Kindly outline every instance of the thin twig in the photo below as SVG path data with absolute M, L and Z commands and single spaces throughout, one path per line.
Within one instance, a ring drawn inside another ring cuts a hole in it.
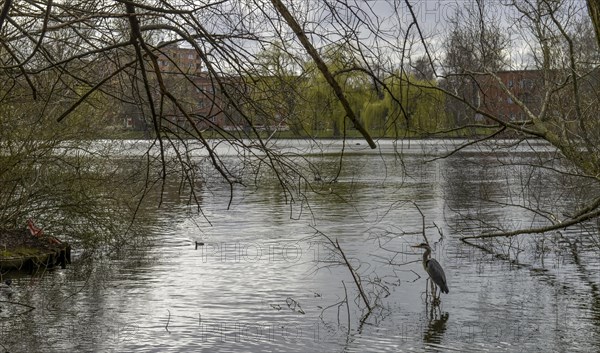
M 348 300 L 347 289 L 343 280 L 342 279 L 342 284 L 344 288 L 345 296 L 345 302 L 347 310 L 347 336 L 351 335 L 350 334 L 350 329 L 351 325 L 350 320 L 350 312 Z
M 170 332 L 168 328 L 170 321 L 170 315 L 171 317 L 170 311 L 171 310 L 167 309 L 168 313 L 168 318 L 167 322 L 165 326 L 165 329 L 169 334 Z
M 422 235 L 425 241 L 425 243 L 429 245 L 428 239 L 427 239 L 425 231 L 425 216 L 419 207 L 416 202 L 412 201 L 413 204 L 421 215 L 422 219 Z
M 18 302 L 10 301 L 6 301 L 2 300 L 4 301 L 0 301 L 0 303 L 4 303 L 16 305 L 22 306 L 28 308 L 28 310 L 24 311 L 25 312 L 18 314 L 21 315 L 36 309 L 34 306 L 32 306 Z M 17 314 L 16 316 L 18 316 Z
M 336 238 L 335 245 L 336 247 L 342 256 L 346 265 L 350 271 L 354 280 L 355 283 L 363 300 L 369 311 L 373 310 L 364 291 L 361 284 L 360 278 L 356 275 L 355 270 L 349 262 L 345 254 L 341 248 L 337 239 Z

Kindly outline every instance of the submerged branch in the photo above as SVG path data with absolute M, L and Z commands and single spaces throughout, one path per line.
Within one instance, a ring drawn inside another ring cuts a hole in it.
M 340 254 L 344 261 L 344 265 L 348 268 L 357 287 L 360 295 L 367 308 L 369 313 L 373 310 L 373 309 L 363 288 L 362 283 L 360 277 L 356 272 L 354 268 L 350 263 L 344 252 L 339 244 L 338 240 L 333 241 L 330 237 L 323 233 L 317 230 L 317 233 L 325 237 L 328 241 Z
M 536 234 L 543 233 L 551 231 L 564 229 L 570 226 L 575 225 L 600 216 L 600 210 L 595 210 L 595 211 L 586 213 L 572 219 L 561 221 L 559 221 L 555 224 L 547 226 L 542 227 L 521 229 L 507 232 L 503 232 L 461 237 L 460 240 L 466 243 L 471 244 L 465 240 L 472 239 L 480 239 L 500 237 L 510 237 L 523 234 Z
M 449 152 L 441 156 L 440 156 L 427 160 L 427 162 L 431 162 L 449 157 L 452 155 L 469 146 L 477 144 L 483 141 L 488 140 L 493 138 L 504 131 L 506 128 L 506 126 L 501 126 L 498 130 L 494 132 L 487 136 L 482 137 L 478 139 L 474 140 L 468 142 L 463 144 Z

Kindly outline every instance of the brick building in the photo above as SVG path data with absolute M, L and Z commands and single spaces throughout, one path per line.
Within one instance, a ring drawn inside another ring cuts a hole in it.
M 202 62 L 196 50 L 192 48 L 182 48 L 177 46 L 177 44 L 171 44 L 160 49 L 160 52 L 158 56 L 158 62 L 161 72 L 169 74 L 200 74 L 202 67 Z
M 162 108 L 163 126 L 175 131 L 181 129 L 189 129 L 193 123 L 200 130 L 217 127 L 224 128 L 231 125 L 226 117 L 223 99 L 219 86 L 214 77 L 202 71 L 202 60 L 194 48 L 181 48 L 174 43 L 160 48 L 157 59 L 162 78 L 167 90 L 177 99 L 178 103 L 187 113 L 191 119 L 186 118 L 177 105 L 168 98 L 164 98 Z M 122 108 L 126 127 L 136 130 L 148 130 L 149 122 L 149 114 L 144 107 L 147 103 L 142 102 L 138 105 L 128 104 Z M 160 98 L 160 90 L 157 82 L 153 79 L 152 86 L 155 105 Z M 151 80 L 154 76 L 150 73 Z
M 489 75 L 476 76 L 477 88 L 474 104 L 482 110 L 491 114 L 499 117 L 508 121 L 518 121 L 527 119 L 523 110 L 505 90 L 499 83 L 496 78 Z M 496 75 L 503 85 L 507 89 L 519 100 L 525 104 L 532 113 L 537 114 L 540 112 L 544 84 L 542 71 L 537 70 L 519 70 L 515 71 L 501 71 L 496 73 Z

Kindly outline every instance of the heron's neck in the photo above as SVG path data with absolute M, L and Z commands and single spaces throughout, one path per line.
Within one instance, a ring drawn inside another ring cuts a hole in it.
M 431 252 L 431 250 L 430 249 L 426 249 L 424 253 L 423 254 L 423 262 L 425 263 L 429 259 Z

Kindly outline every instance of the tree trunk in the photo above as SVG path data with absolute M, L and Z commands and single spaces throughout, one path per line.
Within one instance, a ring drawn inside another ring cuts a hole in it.
M 598 47 L 599 51 L 600 49 L 600 0 L 589 0 L 587 1 L 589 13 L 595 30 Z

